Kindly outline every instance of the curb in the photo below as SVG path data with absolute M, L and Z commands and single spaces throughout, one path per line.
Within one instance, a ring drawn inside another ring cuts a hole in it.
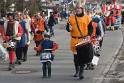
M 103 76 L 100 77 L 102 78 L 98 80 L 94 83 L 103 83 L 105 79 L 105 77 L 109 71 L 116 60 L 118 54 L 122 46 L 123 42 L 123 34 L 121 30 L 120 29 L 121 34 L 120 38 L 121 36 L 121 43 L 119 43 L 119 47 L 117 49 L 114 54 L 114 57 L 112 56 L 111 60 L 108 62 L 111 63 L 106 66 L 104 71 L 103 72 Z

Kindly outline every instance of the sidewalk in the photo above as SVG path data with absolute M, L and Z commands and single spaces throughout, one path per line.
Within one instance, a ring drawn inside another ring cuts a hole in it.
M 111 68 L 109 70 L 106 74 L 105 77 L 106 79 L 103 80 L 103 83 L 124 83 L 124 42 L 121 47 L 120 51 L 119 51 L 117 56 L 115 56 L 115 58 L 112 64 L 111 63 Z M 123 39 L 124 37 L 124 28 L 122 28 L 122 29 Z
M 54 39 L 59 45 L 59 49 L 56 51 L 55 56 L 56 54 L 55 59 L 52 65 L 52 78 L 50 79 L 42 79 L 42 67 L 39 60 L 39 56 L 34 56 L 35 52 L 33 49 L 35 45 L 33 41 L 28 52 L 28 61 L 23 63 L 19 66 L 16 66 L 15 70 L 11 71 L 7 71 L 7 69 L 5 69 L 9 66 L 6 64 L 4 64 L 0 65 L 0 79 L 1 83 L 17 83 L 18 80 L 18 83 L 102 83 L 104 76 L 111 66 L 114 60 L 114 58 L 118 52 L 121 46 L 123 40 L 122 34 L 120 30 L 116 31 L 110 31 L 106 32 L 102 49 L 99 65 L 97 66 L 95 70 L 91 71 L 86 71 L 84 72 L 85 78 L 84 80 L 80 81 L 75 78 L 72 77 L 74 72 L 73 57 L 69 47 L 69 41 L 70 39 L 68 31 L 67 33 L 64 26 L 65 22 L 61 22 L 61 23 L 55 26 L 55 37 L 53 37 L 53 41 Z
M 118 31 L 111 31 L 113 32 L 110 31 L 109 30 L 105 36 L 103 47 L 102 51 L 102 55 L 100 59 L 101 59 L 99 65 L 105 65 L 102 67 L 104 67 L 102 72 L 101 73 L 101 77 L 100 75 L 97 79 L 97 82 L 94 83 L 104 83 L 104 82 L 104 80 L 109 79 L 111 78 L 107 78 L 105 77 L 108 72 L 111 68 L 115 60 L 117 55 L 118 55 L 118 53 L 121 48 L 123 42 L 123 38 L 122 31 L 120 30 L 116 30 Z M 109 83 L 110 82 L 105 82 L 105 83 Z

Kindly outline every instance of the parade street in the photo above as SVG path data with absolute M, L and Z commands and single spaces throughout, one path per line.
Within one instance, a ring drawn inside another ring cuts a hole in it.
M 73 57 L 73 56 L 70 50 L 70 35 L 67 31 L 66 33 L 65 27 L 66 21 L 63 21 L 61 22 L 55 26 L 55 36 L 51 38 L 59 44 L 59 48 L 55 53 L 55 59 L 52 64 L 52 74 L 51 78 L 42 78 L 42 63 L 41 65 L 39 56 L 33 56 L 37 53 L 34 50 L 35 45 L 33 40 L 29 48 L 28 53 L 28 58 L 27 62 L 23 62 L 22 65 L 16 65 L 14 70 L 10 71 L 8 71 L 8 65 L 6 62 L 0 64 L 0 83 L 103 83 L 103 80 L 108 79 L 112 79 L 104 77 L 111 67 L 114 60 L 123 42 L 123 36 L 121 30 L 111 31 L 106 31 L 106 33 L 104 39 L 103 45 L 101 50 L 101 54 L 98 66 L 96 66 L 94 70 L 85 70 L 84 73 L 84 79 L 82 80 L 77 79 L 79 78 L 74 78 L 73 76 L 74 72 Z

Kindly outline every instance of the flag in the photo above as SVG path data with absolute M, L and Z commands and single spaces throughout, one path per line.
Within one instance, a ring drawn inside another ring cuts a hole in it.
M 106 11 L 106 4 L 103 4 L 102 7 L 102 12 L 105 13 Z

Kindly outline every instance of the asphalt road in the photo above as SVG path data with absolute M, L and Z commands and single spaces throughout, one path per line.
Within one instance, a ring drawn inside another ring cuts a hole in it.
M 70 41 L 69 33 L 65 31 L 65 26 L 64 28 L 65 22 L 61 22 L 60 24 L 55 26 L 55 37 L 51 38 L 59 44 L 59 49 L 56 51 L 55 56 L 56 54 L 54 62 L 52 64 L 52 75 L 51 79 L 43 79 L 42 76 L 42 66 L 39 60 L 39 56 L 33 56 L 35 55 L 35 51 L 33 49 L 35 45 L 34 42 L 32 42 L 29 48 L 28 55 L 28 61 L 23 63 L 19 66 L 17 65 L 15 69 L 12 71 L 7 71 L 8 64 L 6 63 L 1 63 L 0 66 L 0 83 L 102 83 L 104 76 L 106 73 L 110 68 L 114 60 L 114 58 L 118 52 L 123 40 L 123 38 L 122 34 L 120 30 L 116 31 L 107 31 L 105 35 L 100 59 L 99 64 L 93 71 L 89 70 L 87 70 L 84 72 L 85 78 L 82 80 L 78 80 L 78 78 L 76 78 L 72 77 L 74 73 L 73 58 L 72 54 L 69 48 L 69 39 Z

